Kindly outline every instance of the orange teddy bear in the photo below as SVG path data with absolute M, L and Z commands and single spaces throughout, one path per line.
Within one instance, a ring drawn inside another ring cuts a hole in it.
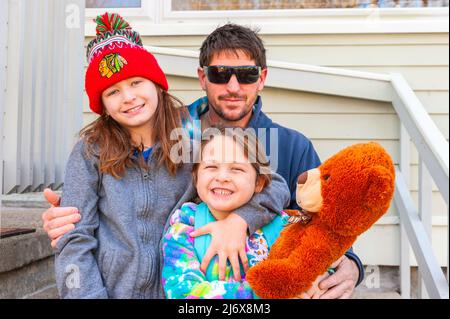
M 309 289 L 316 278 L 323 273 L 350 248 L 358 236 L 370 228 L 388 209 L 393 196 L 395 175 L 394 167 L 391 157 L 378 143 L 371 142 L 363 144 L 356 144 L 346 148 L 333 156 L 317 168 L 303 173 L 298 177 L 296 200 L 302 210 L 290 218 L 291 223 L 283 229 L 280 236 L 271 248 L 268 259 L 249 269 L 247 279 L 255 293 L 261 298 L 292 298 Z

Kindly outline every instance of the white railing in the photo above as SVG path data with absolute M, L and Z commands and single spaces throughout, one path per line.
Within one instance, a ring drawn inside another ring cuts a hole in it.
M 19 0 L 2 0 L 0 9 L 3 16 L 0 23 L 2 40 L 7 39 L 6 61 L 7 65 L 6 83 L 1 82 L 5 87 L 5 95 L 2 99 L 1 112 L 4 113 L 2 154 L 3 164 L 3 193 L 34 191 L 47 187 L 58 188 L 62 184 L 65 163 L 72 147 L 75 136 L 82 124 L 82 103 L 84 76 L 84 0 L 41 0 L 37 1 Z
M 440 298 L 449 298 L 449 285 L 433 251 L 431 243 L 431 203 L 432 179 L 437 186 L 448 207 L 449 193 L 449 144 L 440 132 L 408 84 L 400 74 L 380 74 L 280 62 L 276 61 L 268 61 L 270 77 L 266 80 L 266 86 L 275 88 L 286 89 L 387 102 L 391 102 L 401 122 L 400 143 L 400 167 L 397 171 L 394 201 L 399 211 L 401 227 L 401 256 L 400 260 L 401 280 L 401 292 L 403 298 L 410 298 L 411 283 L 409 250 L 411 245 L 417 261 L 420 276 L 427 293 L 420 287 L 419 297 Z M 148 50 L 154 53 L 165 72 L 170 75 L 197 78 L 196 70 L 198 66 L 198 52 L 147 46 Z M 413 202 L 409 188 L 410 168 L 409 152 L 410 148 L 410 138 L 419 152 L 419 209 Z
M 409 239 L 419 266 L 419 293 L 420 297 L 441 298 L 449 298 L 449 288 L 448 283 L 432 251 L 431 238 L 432 181 L 434 181 L 448 207 L 449 201 L 449 145 L 403 77 L 398 74 L 392 74 L 392 82 L 394 90 L 393 105 L 402 123 L 400 139 L 401 149 L 401 162 L 400 169 L 397 173 L 396 182 L 395 203 L 399 209 L 401 225 L 401 280 L 402 294 L 404 298 L 410 298 L 410 285 L 409 252 L 410 248 L 406 237 Z M 410 154 L 409 150 L 411 139 L 419 154 L 419 208 L 417 209 L 409 192 L 408 184 L 410 179 Z M 448 257 L 447 259 L 447 279 L 448 277 Z

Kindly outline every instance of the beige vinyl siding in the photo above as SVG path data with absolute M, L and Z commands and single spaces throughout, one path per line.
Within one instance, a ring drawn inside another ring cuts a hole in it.
M 448 34 L 352 34 L 322 35 L 262 35 L 267 51 L 267 59 L 294 63 L 318 65 L 379 73 L 397 72 L 403 74 L 444 136 L 448 141 L 449 135 L 449 88 L 448 61 L 449 53 Z M 270 88 L 266 87 L 262 93 L 264 111 L 276 122 L 299 131 L 311 139 L 320 157 L 324 160 L 342 148 L 351 144 L 373 140 L 380 142 L 391 154 L 397 166 L 399 162 L 399 145 L 400 123 L 392 105 L 388 103 Z M 354 247 L 365 264 L 388 265 L 399 265 L 399 227 L 394 221 L 398 213 L 393 204 L 385 218 L 365 234 L 360 237 Z M 446 265 L 447 255 L 447 228 L 441 224 L 447 221 L 448 210 L 435 185 L 433 191 L 433 246 L 441 265 Z M 143 42 L 147 45 L 192 50 L 198 50 L 204 38 L 203 36 L 166 36 L 162 37 L 144 37 Z M 204 94 L 196 79 L 169 76 L 170 92 L 188 104 Z M 411 185 L 413 198 L 418 202 L 418 156 L 412 144 Z M 90 113 L 86 103 L 84 107 L 84 124 L 96 117 Z

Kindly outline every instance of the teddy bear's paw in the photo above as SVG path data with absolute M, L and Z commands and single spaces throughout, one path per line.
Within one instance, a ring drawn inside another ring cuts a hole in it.
M 298 296 L 299 292 L 304 291 L 299 285 L 299 281 L 296 281 L 297 276 L 293 267 L 286 262 L 278 260 L 274 261 L 267 260 L 250 268 L 247 274 L 247 280 L 256 294 L 262 298 L 292 298 Z

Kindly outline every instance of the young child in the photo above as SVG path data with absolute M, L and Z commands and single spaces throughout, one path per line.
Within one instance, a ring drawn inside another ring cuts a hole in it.
M 178 207 L 196 196 L 195 189 L 192 184 L 192 164 L 175 164 L 170 157 L 172 147 L 181 140 L 172 140 L 170 136 L 174 129 L 181 127 L 186 118 L 180 102 L 169 94 L 167 80 L 153 55 L 144 49 L 139 35 L 119 15 L 106 13 L 97 18 L 97 36 L 88 44 L 87 51 L 88 65 L 85 85 L 91 109 L 101 116 L 81 131 L 81 139 L 74 147 L 67 164 L 61 206 L 77 208 L 81 215 L 81 220 L 57 240 L 55 265 L 57 288 L 62 298 L 165 298 L 161 283 L 161 239 L 164 231 L 168 226 L 169 216 Z M 234 211 L 248 226 L 253 227 L 260 224 L 253 216 L 253 211 L 260 209 L 267 215 L 272 208 L 255 202 L 250 206 Z M 273 190 L 282 201 L 289 198 L 288 190 L 280 184 L 279 192 Z M 216 241 L 225 242 L 220 230 L 212 231 L 212 236 Z M 217 249 L 222 253 L 227 248 L 223 246 Z M 233 236 L 244 236 L 238 230 Z M 259 200 L 269 202 L 270 196 Z
M 219 267 L 225 267 L 218 264 L 217 257 L 209 265 L 205 274 L 200 269 L 200 265 L 210 241 L 209 235 L 193 239 L 190 234 L 193 230 L 216 220 L 221 220 L 227 217 L 234 210 L 250 201 L 254 194 L 261 192 L 271 181 L 271 177 L 265 154 L 260 148 L 256 138 L 245 138 L 241 130 L 223 129 L 217 130 L 210 140 L 202 140 L 201 151 L 201 161 L 193 166 L 193 181 L 196 187 L 201 203 L 197 204 L 190 202 L 185 203 L 172 216 L 170 220 L 170 227 L 163 238 L 163 253 L 164 257 L 163 272 L 163 285 L 167 298 L 202 298 L 251 299 L 255 297 L 249 285 L 245 279 L 243 269 L 231 269 L 230 265 L 226 265 L 226 275 L 224 279 L 219 278 Z M 283 212 L 270 223 L 252 234 L 247 239 L 246 248 L 247 256 L 240 256 L 242 261 L 247 259 L 250 267 L 267 257 L 270 247 L 278 236 L 282 228 L 286 224 L 288 216 Z M 233 271 L 240 271 L 243 278 L 242 282 L 233 280 Z

